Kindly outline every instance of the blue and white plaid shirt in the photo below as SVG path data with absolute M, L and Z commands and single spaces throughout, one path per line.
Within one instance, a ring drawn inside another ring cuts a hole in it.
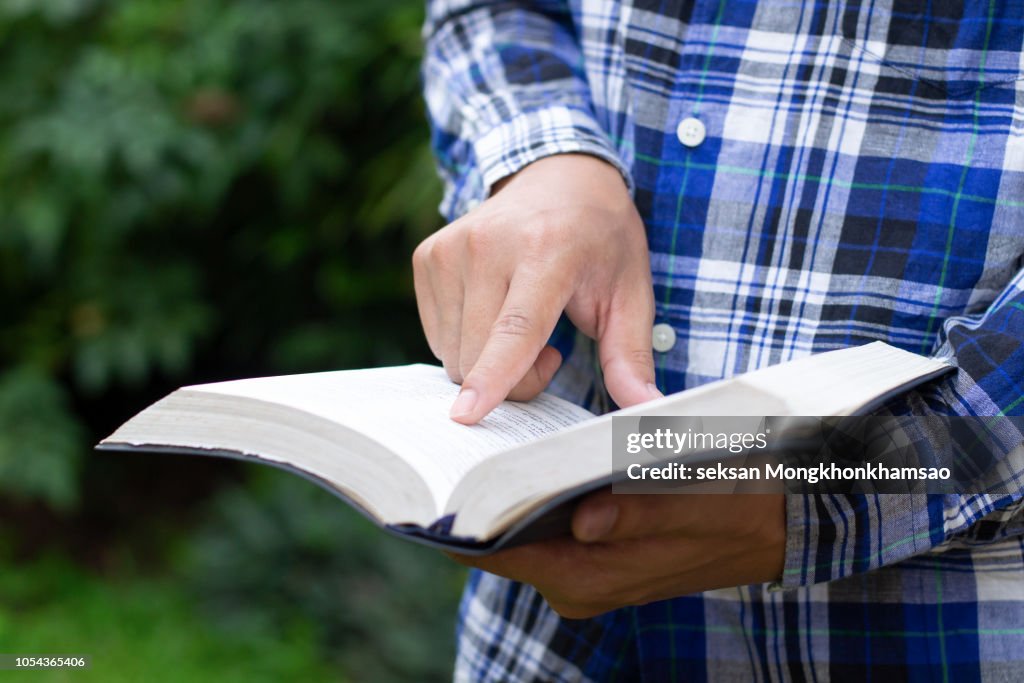
M 1021 415 L 1024 408 L 1024 14 L 1021 2 L 886 0 L 806 3 L 786 0 L 435 0 L 428 3 L 424 76 L 436 152 L 447 189 L 442 211 L 452 219 L 486 196 L 491 184 L 541 157 L 563 152 L 592 153 L 621 169 L 648 230 L 658 322 L 675 330 L 674 346 L 655 355 L 659 387 L 670 393 L 804 355 L 879 340 L 919 353 L 954 358 L 959 371 L 895 401 L 891 409 L 969 415 Z M 579 621 L 561 620 L 532 588 L 479 572 L 472 575 L 461 607 L 456 679 L 489 681 L 852 680 L 1024 680 L 1024 514 L 1018 468 L 1010 467 L 1001 494 L 790 496 L 783 591 L 757 585 L 687 596 Z M 600 410 L 607 407 L 589 342 L 563 329 L 558 343 L 568 359 L 555 384 L 561 394 Z M 1020 433 L 1004 445 L 1019 456 Z

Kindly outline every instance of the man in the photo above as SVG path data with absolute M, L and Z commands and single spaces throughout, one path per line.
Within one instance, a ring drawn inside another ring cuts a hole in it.
M 424 76 L 434 144 L 447 189 L 442 209 L 453 222 L 421 244 L 414 257 L 417 297 L 430 346 L 462 388 L 451 417 L 474 424 L 504 398 L 526 399 L 547 387 L 594 410 L 628 405 L 797 357 L 879 339 L 917 353 L 951 358 L 958 371 L 892 400 L 885 410 L 909 414 L 1020 415 L 1024 409 L 1024 96 L 1021 2 L 725 2 L 721 0 L 541 1 L 436 0 L 428 3 Z M 460 612 L 457 680 L 497 681 L 839 680 L 843 679 L 1020 680 L 1024 673 L 1024 521 L 1018 470 L 1006 468 L 1003 492 L 971 495 L 729 496 L 592 496 L 575 511 L 572 539 L 541 543 L 475 561 Z M 1014 433 L 994 456 L 1020 453 L 1021 434 Z

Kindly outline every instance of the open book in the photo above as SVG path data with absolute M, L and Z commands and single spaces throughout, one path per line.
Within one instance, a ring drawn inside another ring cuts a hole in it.
M 189 453 L 251 459 L 295 472 L 327 488 L 386 529 L 419 542 L 467 553 L 486 553 L 509 545 L 566 533 L 573 500 L 616 479 L 612 456 L 612 415 L 675 416 L 843 416 L 867 410 L 893 394 L 944 373 L 951 366 L 877 342 L 812 356 L 706 385 L 601 417 L 547 393 L 528 403 L 505 402 L 476 426 L 463 426 L 447 418 L 458 389 L 437 366 L 417 365 L 239 380 L 181 388 L 133 417 L 97 447 L 103 450 Z

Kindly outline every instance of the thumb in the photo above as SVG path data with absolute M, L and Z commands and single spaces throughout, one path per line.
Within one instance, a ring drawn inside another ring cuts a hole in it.
M 653 293 L 649 286 L 637 288 L 617 305 L 611 306 L 608 318 L 598 339 L 599 358 L 606 386 L 613 400 L 622 408 L 659 398 L 663 395 L 656 387 L 652 349 Z
M 608 542 L 660 536 L 680 532 L 692 528 L 701 512 L 700 502 L 706 499 L 698 494 L 618 494 L 606 489 L 585 497 L 577 506 L 573 514 L 572 527 L 574 537 L 581 542 Z

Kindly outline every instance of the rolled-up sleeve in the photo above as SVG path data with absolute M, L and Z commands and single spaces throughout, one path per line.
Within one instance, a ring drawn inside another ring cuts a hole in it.
M 501 2 L 494 0 L 429 0 L 424 30 L 425 52 L 423 67 L 424 91 L 432 129 L 432 144 L 446 191 L 440 211 L 450 219 L 461 215 L 476 201 L 484 199 L 496 182 L 543 157 L 561 153 L 587 153 L 615 165 L 632 188 L 629 172 L 618 156 L 614 144 L 595 118 L 579 45 L 567 2 Z
M 996 420 L 976 420 L 974 424 L 990 426 L 982 437 L 966 429 L 962 435 L 936 428 L 922 434 L 921 447 L 936 453 L 962 455 L 980 446 L 977 439 L 982 438 L 987 466 L 967 492 L 931 494 L 788 495 L 787 500 L 787 547 L 784 574 L 777 588 L 790 588 L 825 582 L 892 564 L 953 542 L 986 543 L 1024 534 L 1024 443 L 1019 420 L 998 420 L 1005 416 L 1024 416 L 1024 273 L 1022 269 L 983 314 L 949 318 L 944 322 L 933 355 L 953 361 L 957 370 L 943 379 L 899 396 L 884 407 L 880 413 L 910 416 L 992 417 Z M 919 422 L 940 425 L 941 420 Z

